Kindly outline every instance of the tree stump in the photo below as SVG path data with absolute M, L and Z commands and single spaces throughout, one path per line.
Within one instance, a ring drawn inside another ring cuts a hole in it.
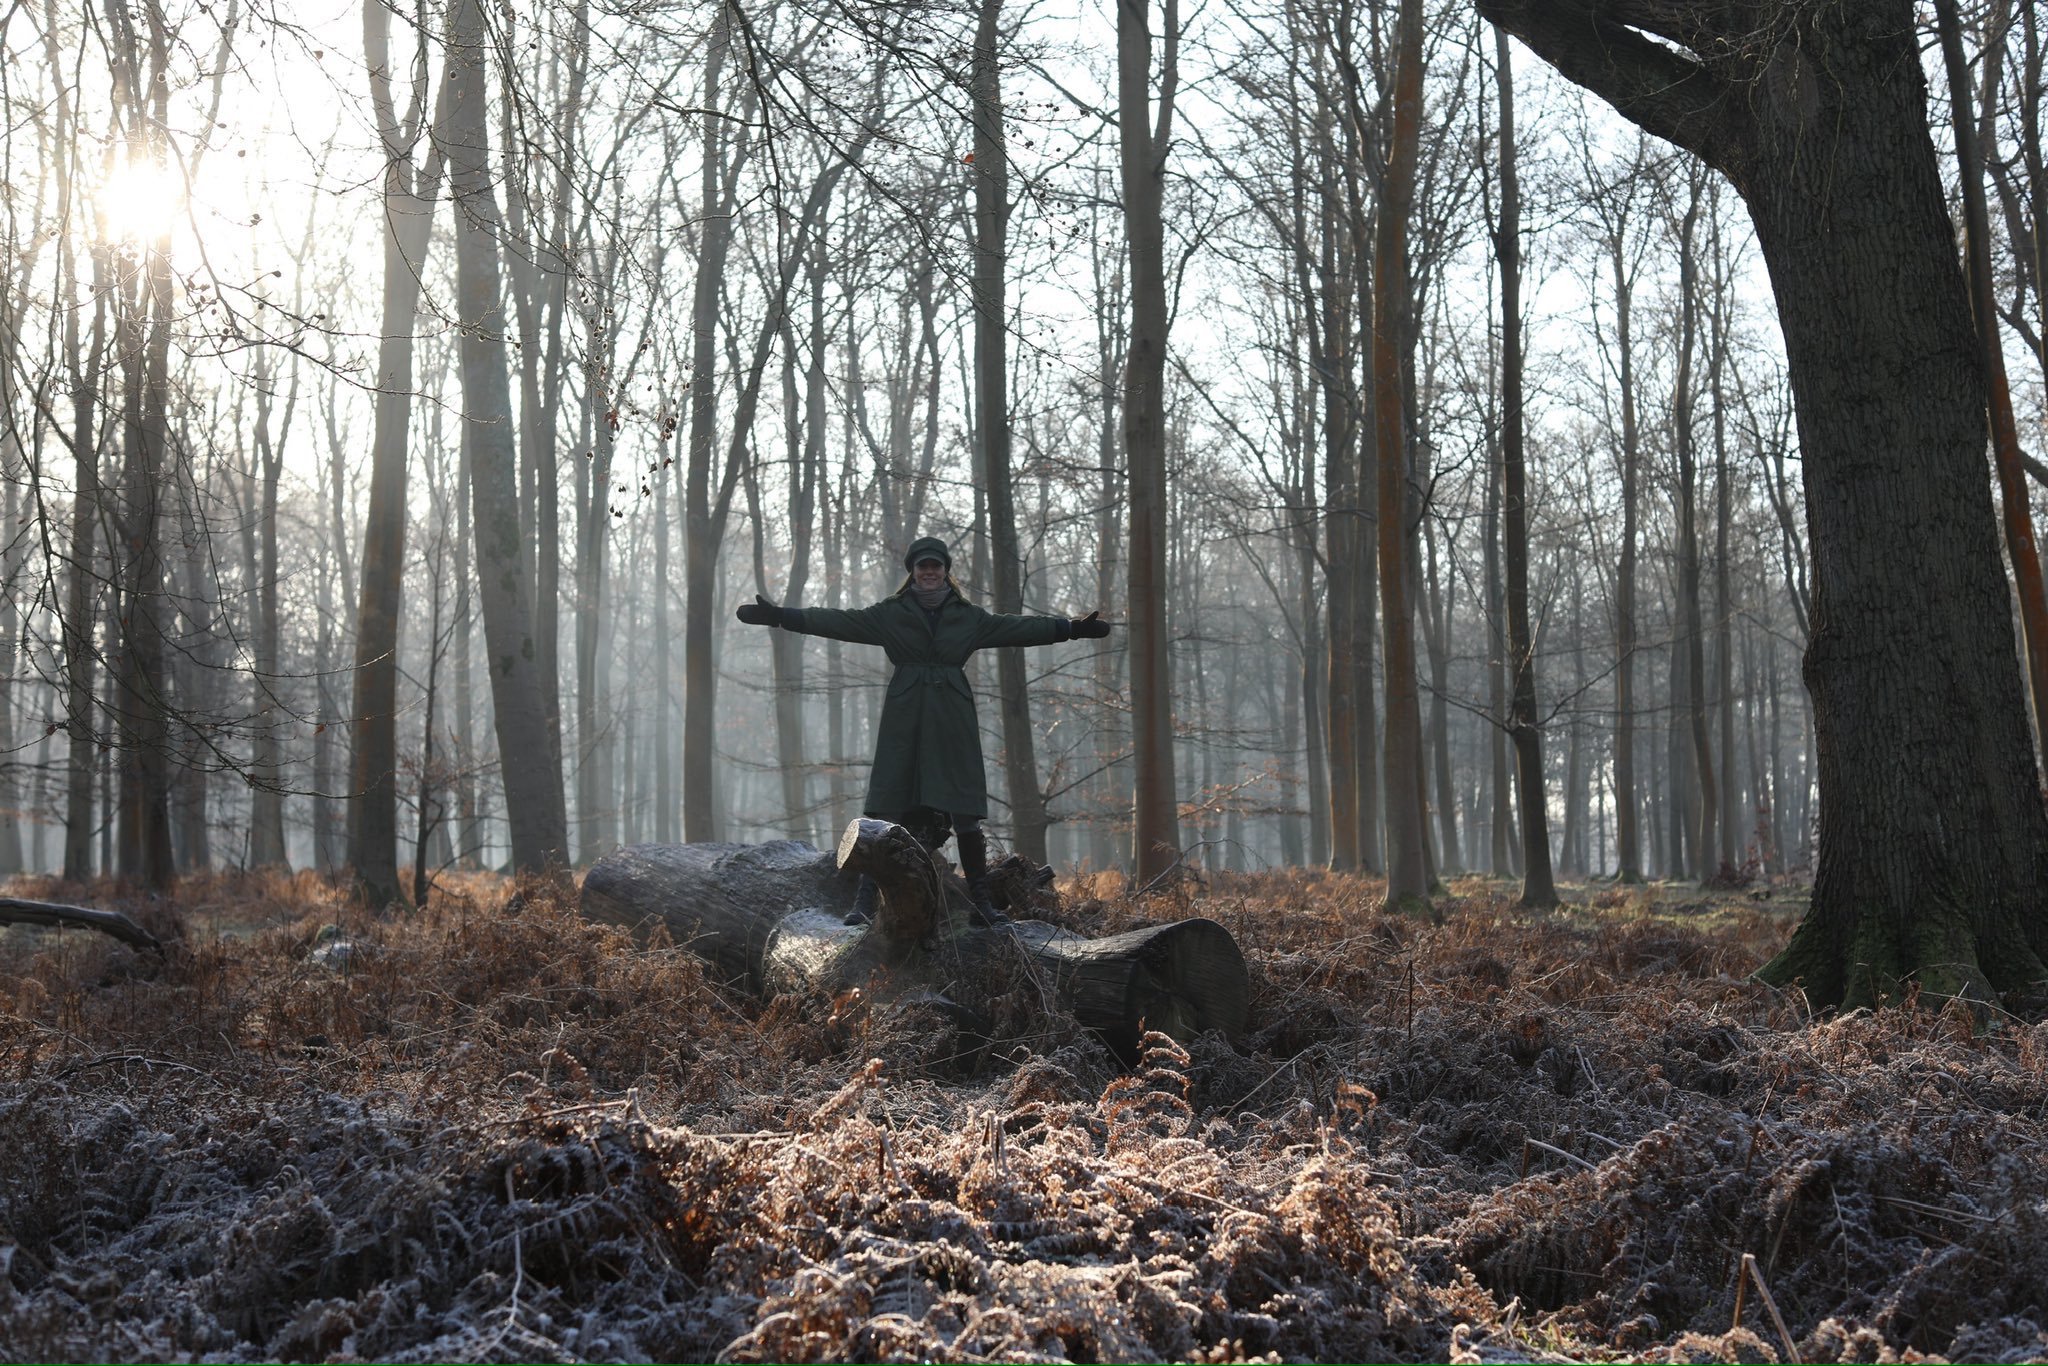
M 1212 1028 L 1234 1039 L 1245 1025 L 1249 982 L 1242 953 L 1225 927 L 1198 917 L 1091 940 L 1042 920 L 1021 919 L 986 928 L 972 924 L 967 886 L 940 867 L 909 832 L 888 822 L 864 819 L 850 823 L 833 857 L 802 843 L 631 845 L 596 862 L 585 877 L 579 910 L 587 919 L 624 926 L 642 938 L 656 925 L 704 960 L 720 983 L 760 996 L 856 988 L 944 1010 L 966 1029 L 976 1029 L 989 1003 L 975 998 L 975 987 L 1013 969 L 1030 973 L 1045 1000 L 1069 1011 L 1125 1058 L 1133 1057 L 1144 1029 L 1157 1029 L 1184 1042 Z M 881 892 L 873 923 L 846 925 L 860 874 L 873 878 Z M 1050 881 L 1042 872 L 1013 867 L 1011 906 L 1022 910 Z

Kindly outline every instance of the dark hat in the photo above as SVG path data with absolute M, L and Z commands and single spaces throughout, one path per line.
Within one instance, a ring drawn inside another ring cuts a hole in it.
M 913 541 L 906 552 L 904 562 L 906 570 L 913 570 L 918 562 L 925 559 L 938 559 L 949 572 L 952 564 L 950 553 L 944 541 L 938 538 L 926 536 Z

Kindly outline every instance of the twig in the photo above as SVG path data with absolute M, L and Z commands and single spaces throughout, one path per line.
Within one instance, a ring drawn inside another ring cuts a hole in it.
M 1568 1160 L 1590 1171 L 1597 1171 L 1597 1165 L 1574 1153 L 1533 1138 L 1525 1138 L 1525 1144 Z
M 1893 1195 L 1879 1194 L 1876 1199 L 1934 1215 L 1961 1220 L 1990 1224 L 1999 1222 L 2004 1216 L 1985 1215 L 1952 1209 Z
M 1763 1304 L 1780 1337 L 1785 1353 L 1784 1360 L 1789 1362 L 1798 1360 L 1797 1349 L 1785 1322 L 1765 1281 L 1753 1253 L 1743 1252 L 1743 1268 L 1754 1282 Z M 1741 1288 L 1738 1281 L 1737 1314 L 1739 1323 Z
M 121 1053 L 117 1054 L 105 1054 L 69 1065 L 54 1074 L 55 1079 L 65 1079 L 89 1068 L 118 1063 L 138 1063 L 150 1069 L 160 1066 L 196 1074 L 205 1075 L 202 1069 L 168 1059 L 156 1058 L 141 1054 Z

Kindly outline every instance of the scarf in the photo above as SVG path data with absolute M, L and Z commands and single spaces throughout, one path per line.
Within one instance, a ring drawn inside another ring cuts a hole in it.
M 927 591 L 913 584 L 910 589 L 911 594 L 921 608 L 927 612 L 936 612 L 954 590 L 949 582 L 943 582 L 936 588 Z

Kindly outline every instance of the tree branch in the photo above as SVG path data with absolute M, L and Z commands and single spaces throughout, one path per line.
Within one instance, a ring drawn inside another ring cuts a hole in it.
M 1649 132 L 1696 154 L 1719 170 L 1728 170 L 1739 140 L 1734 110 L 1726 85 L 1703 64 L 1642 34 L 1631 22 L 1649 24 L 1645 6 L 1621 0 L 1475 0 L 1479 14 L 1519 40 L 1573 82 L 1603 97 L 1626 117 Z

